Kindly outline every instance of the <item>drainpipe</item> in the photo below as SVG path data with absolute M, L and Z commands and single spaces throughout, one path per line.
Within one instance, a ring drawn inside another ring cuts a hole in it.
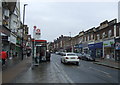
M 104 49 L 104 42 L 103 44 L 103 57 L 101 58 L 105 58 Z
M 114 42 L 117 35 L 116 35 L 116 25 L 114 25 Z M 115 57 L 115 62 L 117 58 L 116 58 L 117 56 L 116 55 L 115 47 L 114 47 L 114 57 Z M 114 45 L 115 46 L 115 45 Z

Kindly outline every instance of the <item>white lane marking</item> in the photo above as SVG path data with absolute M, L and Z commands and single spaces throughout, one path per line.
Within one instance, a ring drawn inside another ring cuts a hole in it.
M 69 81 L 72 85 L 76 85 L 74 83 L 68 76 L 65 72 L 61 67 L 59 64 L 55 63 L 55 64 L 57 67 L 58 68 L 59 68 L 61 72 L 63 77 Z
M 60 71 L 54 64 L 54 66 L 58 73 L 59 72 L 60 74 Z
M 110 78 L 112 78 L 112 76 L 110 76 L 110 74 L 104 71 L 91 67 L 88 67 L 94 70 L 98 71 L 105 74 L 104 77 L 106 77 L 106 76 Z M 102 75 L 101 74 L 101 76 L 102 76 Z
M 112 76 L 108 75 L 106 75 L 107 77 L 112 78 Z
M 106 72 L 92 67 L 88 67 L 91 69 L 101 72 L 108 75 L 110 74 Z

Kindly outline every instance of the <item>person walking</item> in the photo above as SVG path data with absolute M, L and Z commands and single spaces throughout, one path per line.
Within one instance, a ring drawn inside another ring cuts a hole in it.
M 50 61 L 51 54 L 50 54 L 49 50 L 47 50 L 46 55 L 46 60 L 49 61 Z
M 31 55 L 31 50 L 28 50 L 27 53 L 27 57 L 30 57 Z
M 3 49 L 1 53 L 0 52 L 0 57 L 2 60 L 2 65 L 5 65 L 5 61 L 7 57 L 7 51 L 6 53 Z

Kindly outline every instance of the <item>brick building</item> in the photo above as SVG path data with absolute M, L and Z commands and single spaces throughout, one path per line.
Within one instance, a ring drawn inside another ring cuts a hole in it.
M 119 55 L 120 55 L 119 52 L 120 54 L 120 44 L 117 43 L 120 43 L 120 22 L 118 23 L 117 24 L 117 19 L 114 19 L 110 21 L 106 20 L 104 22 L 100 23 L 101 24 L 97 27 L 94 27 L 85 31 L 83 31 L 79 32 L 79 34 L 73 37 L 62 36 L 58 38 L 53 42 L 54 46 L 54 49 L 57 49 L 57 51 L 62 51 L 73 52 L 77 52 L 82 53 L 82 52 L 90 54 L 92 57 L 99 58 L 103 58 L 112 60 L 116 60 L 120 59 L 120 56 L 116 56 Z

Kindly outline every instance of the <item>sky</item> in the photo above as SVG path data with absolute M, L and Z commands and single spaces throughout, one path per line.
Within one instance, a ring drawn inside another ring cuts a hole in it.
M 110 0 L 109 2 L 108 0 L 104 1 L 98 1 L 100 0 L 95 1 L 93 0 L 88 2 L 87 0 L 83 1 L 77 1 L 69 0 L 71 1 L 66 0 L 62 1 L 57 1 L 53 0 L 51 1 L 45 0 L 47 1 L 29 0 L 24 1 L 26 2 L 21 2 L 21 18 L 22 20 L 23 10 L 23 4 L 29 4 L 26 6 L 26 10 L 25 15 L 26 13 L 25 20 L 25 24 L 27 24 L 29 28 L 29 35 L 30 33 L 33 37 L 33 26 L 36 26 L 41 29 L 41 39 L 45 39 L 49 41 L 50 42 L 62 35 L 66 36 L 70 36 L 70 31 L 72 37 L 78 35 L 80 31 L 85 31 L 93 27 L 96 27 L 100 25 L 100 23 L 106 20 L 110 21 L 116 18 L 118 18 L 118 1 Z

